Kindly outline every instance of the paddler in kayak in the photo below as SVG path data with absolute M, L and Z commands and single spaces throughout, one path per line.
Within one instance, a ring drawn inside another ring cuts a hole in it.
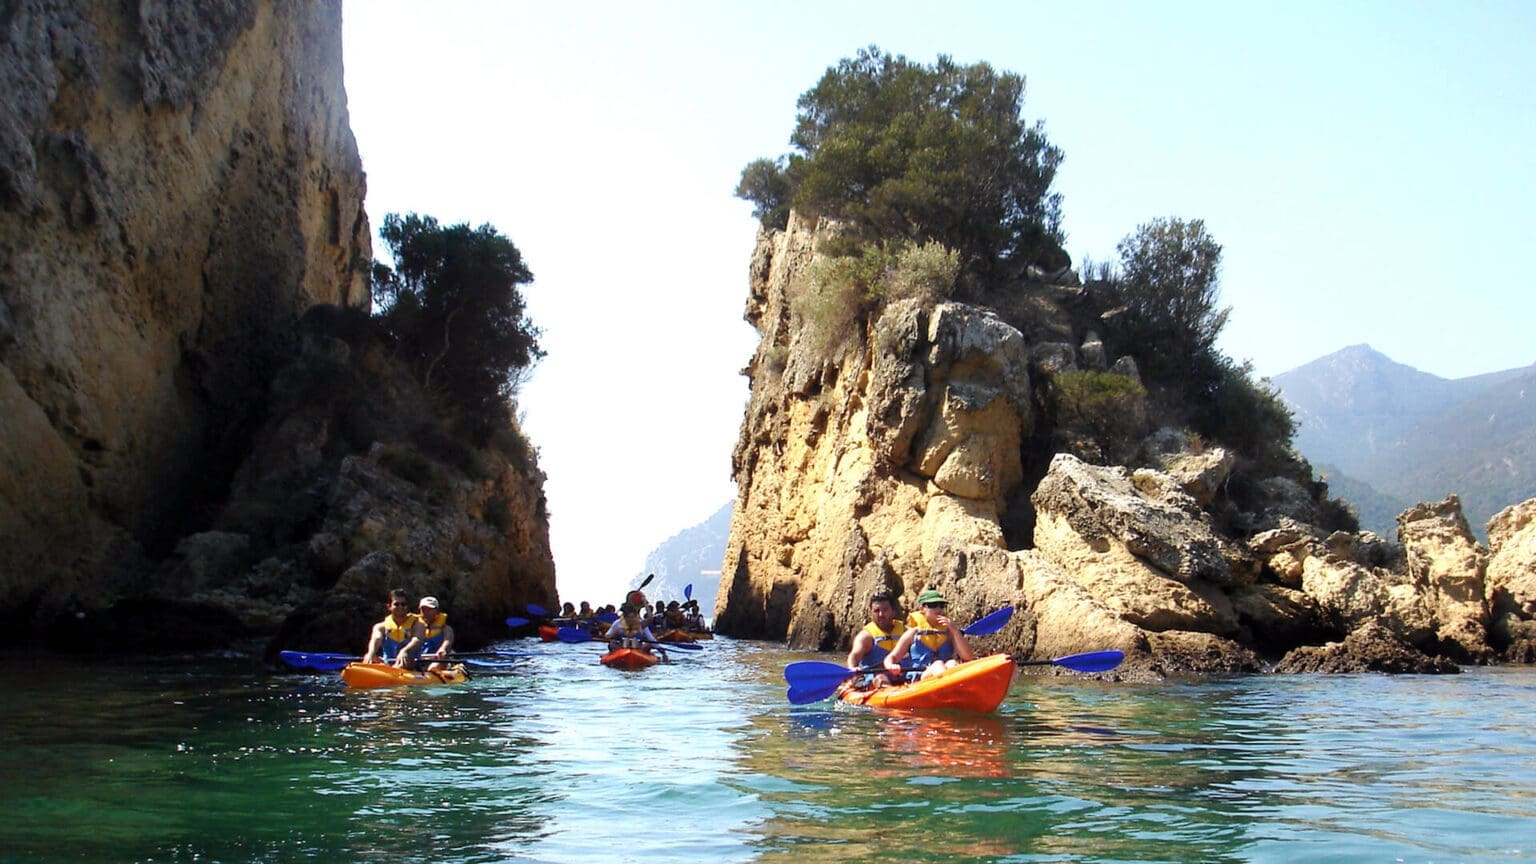
M 639 648 L 650 652 L 650 645 L 641 643 L 653 643 L 657 641 L 651 630 L 640 618 L 640 607 L 626 601 L 620 608 L 621 616 L 606 630 L 605 637 L 609 643 L 610 650 L 616 650 L 623 647 Z
M 454 630 L 447 622 L 447 614 L 440 611 L 438 598 L 432 596 L 425 596 L 419 602 L 419 616 L 423 629 L 420 659 L 434 659 L 440 661 L 446 658 L 451 652 L 454 640 Z M 432 662 L 428 668 L 428 672 L 442 672 L 448 668 L 447 664 L 442 662 Z
M 974 659 L 974 655 L 963 634 L 947 617 L 947 601 L 939 591 L 930 588 L 920 594 L 917 601 L 922 610 L 909 616 L 907 622 L 908 628 L 882 662 L 888 673 L 901 673 L 901 663 L 911 654 L 915 665 L 924 667 L 921 679 L 936 677 L 954 666 Z
M 882 591 L 871 596 L 869 607 L 870 622 L 855 635 L 847 660 L 847 666 L 851 669 L 858 669 L 866 665 L 880 665 L 897 644 L 906 629 L 906 623 L 896 620 L 896 610 L 893 597 L 890 593 Z M 878 688 L 902 679 L 898 676 L 893 679 L 888 672 L 864 676 L 853 685 L 859 689 Z
M 414 668 L 414 658 L 423 641 L 424 628 L 418 615 L 410 611 L 406 592 L 402 589 L 393 589 L 386 604 L 389 612 L 383 620 L 372 627 L 368 646 L 362 659 L 362 663 L 389 662 L 398 668 L 409 669 Z

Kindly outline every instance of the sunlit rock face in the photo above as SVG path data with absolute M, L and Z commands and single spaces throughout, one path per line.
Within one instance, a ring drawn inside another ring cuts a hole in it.
M 1417 507 L 1401 516 L 1398 539 L 1322 530 L 1325 491 L 1299 458 L 1279 475 L 1247 478 L 1253 510 L 1238 512 L 1224 495 L 1238 458 L 1153 414 L 1146 401 L 1130 403 L 1097 445 L 1054 425 L 1048 407 L 1059 377 L 1094 369 L 1140 381 L 1130 357 L 1109 357 L 1097 330 L 1104 311 L 1072 275 L 1028 273 L 995 309 L 954 299 L 893 301 L 828 352 L 795 309 L 819 249 L 837 229 L 792 215 L 786 229 L 762 232 L 751 265 L 746 318 L 763 336 L 746 371 L 753 386 L 732 463 L 738 492 L 715 613 L 724 634 L 786 641 L 795 647 L 843 651 L 865 621 L 870 594 L 888 590 L 905 612 L 923 589 L 938 588 L 958 624 L 1011 604 L 1017 613 L 1001 632 L 975 640 L 980 653 L 999 649 L 1042 658 L 1117 647 L 1128 654 L 1117 675 L 1145 678 L 1285 669 L 1289 671 L 1450 671 L 1529 649 L 1534 601 L 1517 563 L 1500 563 L 1467 530 L 1456 499 Z M 1503 562 L 1525 561 L 1528 519 L 1505 516 L 1497 535 L 1505 545 Z

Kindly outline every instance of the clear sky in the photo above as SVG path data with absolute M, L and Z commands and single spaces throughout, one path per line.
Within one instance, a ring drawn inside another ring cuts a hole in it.
M 942 53 L 1026 76 L 1025 112 L 1066 155 L 1057 180 L 1072 256 L 1113 257 L 1116 243 L 1152 217 L 1200 218 L 1224 249 L 1220 300 L 1233 309 L 1221 346 L 1269 376 L 1362 341 L 1408 365 L 1449 379 L 1536 363 L 1536 281 L 1526 260 L 1536 234 L 1536 2 L 1022 2 L 545 2 L 401 2 L 346 0 L 344 43 L 350 116 L 368 177 L 367 210 L 376 228 L 385 213 L 415 211 L 452 223 L 491 223 L 520 248 L 536 279 L 524 292 L 549 354 L 523 389 L 518 408 L 544 468 L 561 599 L 613 601 L 658 543 L 707 517 L 734 495 L 730 459 L 749 389 L 741 372 L 757 343 L 742 317 L 756 223 L 732 192 L 745 163 L 786 153 L 797 100 L 831 65 L 870 44 L 927 64 Z

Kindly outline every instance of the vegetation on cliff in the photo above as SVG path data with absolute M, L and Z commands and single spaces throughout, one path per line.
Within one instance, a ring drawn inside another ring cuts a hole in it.
M 524 373 L 544 355 L 539 345 L 540 330 L 525 316 L 525 304 L 519 288 L 534 279 L 515 245 L 488 223 L 473 229 L 466 223 L 442 227 L 434 217 L 411 214 L 386 214 L 380 234 L 396 261 L 393 268 L 375 260 L 372 277 L 372 295 L 379 309 L 376 319 L 381 334 L 393 345 L 397 356 L 412 367 L 420 384 L 463 412 L 470 433 L 480 442 L 510 421 L 509 401 Z
M 1049 188 L 1063 153 L 1047 141 L 1042 124 L 1022 120 L 1024 78 L 983 64 L 962 65 L 942 56 L 930 67 L 869 47 L 835 65 L 799 101 L 791 154 L 746 165 L 735 194 L 751 202 L 764 229 L 784 228 L 790 212 L 828 218 L 829 234 L 791 300 L 808 349 L 829 361 L 862 342 L 881 310 L 901 299 L 917 297 L 928 307 L 950 297 L 1000 311 L 1034 343 L 1061 338 L 1033 327 L 1027 304 L 1019 301 L 1051 274 L 1062 275 L 1070 264 L 1062 243 L 1061 197 Z M 1162 218 L 1141 225 L 1118 245 L 1119 263 L 1083 266 L 1091 309 L 1073 317 L 1077 340 L 1096 335 L 1110 354 L 1133 357 L 1136 368 L 1047 377 L 1038 398 L 1056 426 L 1050 442 L 1094 461 L 1135 461 L 1135 446 L 1152 426 L 1183 426 L 1205 440 L 1230 447 L 1239 455 L 1234 493 L 1245 494 L 1244 476 L 1283 473 L 1311 482 L 1289 451 L 1295 423 L 1272 389 L 1215 347 L 1229 311 L 1217 304 L 1221 248 L 1200 220 Z M 1354 527 L 1347 513 L 1337 512 L 1338 527 Z M 1025 460 L 1044 469 L 1044 458 Z
M 917 64 L 871 47 L 827 70 L 818 84 L 800 97 L 791 155 L 754 161 L 744 169 L 736 195 L 752 202 L 764 227 L 784 228 L 790 209 L 827 216 L 842 224 L 850 247 L 886 241 L 937 242 L 958 253 L 963 272 L 996 282 L 1038 260 L 1061 260 L 1060 196 L 1049 191 L 1062 154 L 1047 141 L 1042 124 L 1027 125 L 1021 118 L 1025 86 L 1023 76 L 997 72 L 985 63 L 961 65 L 942 55 L 932 67 Z

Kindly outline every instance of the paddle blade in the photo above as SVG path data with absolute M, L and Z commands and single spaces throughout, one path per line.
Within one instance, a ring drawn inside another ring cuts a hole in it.
M 1006 606 L 976 621 L 961 631 L 966 636 L 982 636 L 995 634 L 1008 624 L 1013 615 L 1013 607 Z
M 618 620 L 620 616 L 616 613 L 608 612 L 603 612 L 594 616 L 595 620 L 610 624 Z
M 540 605 L 529 603 L 526 608 L 530 616 L 545 618 L 550 617 L 550 613 Z
M 796 705 L 807 704 L 823 700 L 833 695 L 843 682 L 859 674 L 861 670 L 852 670 L 838 664 L 821 661 L 797 661 L 787 665 L 784 670 L 784 676 L 789 685 L 785 695 L 789 702 Z
M 703 650 L 703 646 L 697 643 L 682 642 L 648 643 L 648 644 L 659 645 L 669 650 L 675 649 L 689 651 L 696 651 Z
M 560 641 L 573 644 L 587 642 L 593 639 L 592 635 L 586 631 L 579 628 L 571 627 L 562 627 L 557 630 L 557 637 Z
M 1086 673 L 1104 672 L 1115 668 L 1123 662 L 1124 656 L 1123 652 L 1117 649 L 1077 654 L 1048 660 L 1021 661 L 1020 665 L 1056 665 Z
M 684 592 L 685 600 L 691 600 L 692 584 L 690 583 L 685 586 Z
M 654 580 L 656 574 L 651 573 L 642 581 L 636 590 L 642 590 Z
M 506 618 L 506 623 L 509 627 L 518 628 L 527 626 L 531 623 L 529 619 L 515 616 Z
M 361 658 L 346 655 L 325 653 L 314 653 L 285 650 L 279 653 L 279 657 L 282 662 L 295 667 L 313 669 L 324 671 L 332 671 L 344 668 L 348 663 L 355 662 Z

